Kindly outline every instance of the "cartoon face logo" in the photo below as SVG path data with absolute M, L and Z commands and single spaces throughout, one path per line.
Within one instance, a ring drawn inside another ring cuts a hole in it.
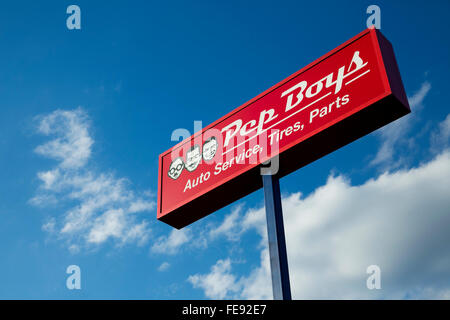
M 169 169 L 168 174 L 169 177 L 175 180 L 180 176 L 185 166 L 185 165 L 182 158 L 179 157 L 179 158 L 174 159 L 170 165 Z
M 201 160 L 200 146 L 196 145 L 187 151 L 186 156 L 186 169 L 190 172 L 194 171 L 198 166 Z
M 218 145 L 217 141 L 215 137 L 212 137 L 210 138 L 204 142 L 202 150 L 203 159 L 206 161 L 209 161 L 213 159 L 216 153 L 218 146 Z

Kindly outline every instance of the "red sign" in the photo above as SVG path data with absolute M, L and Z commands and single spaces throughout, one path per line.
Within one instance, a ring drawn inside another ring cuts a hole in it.
M 197 133 L 160 155 L 159 162 L 158 207 L 157 219 L 177 228 L 181 228 L 262 187 L 261 163 L 278 155 L 279 165 L 277 174 L 281 177 L 410 112 L 409 107 L 391 44 L 375 29 L 367 29 L 316 61 L 310 64 Z

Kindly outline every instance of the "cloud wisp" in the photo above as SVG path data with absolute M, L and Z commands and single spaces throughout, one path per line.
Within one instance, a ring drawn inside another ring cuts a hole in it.
M 148 191 L 139 193 L 133 190 L 131 183 L 126 178 L 117 178 L 112 172 L 98 172 L 89 166 L 94 141 L 89 132 L 90 121 L 84 109 L 79 108 L 74 110 L 57 110 L 47 115 L 39 116 L 35 119 L 38 123 L 37 132 L 50 138 L 50 141 L 36 147 L 35 152 L 40 155 L 57 161 L 56 165 L 50 170 L 38 172 L 37 176 L 41 183 L 36 195 L 30 200 L 31 204 L 42 207 L 52 204 L 60 208 L 63 212 L 48 219 L 42 229 L 66 240 L 69 245 L 70 250 L 75 252 L 84 246 L 100 245 L 111 239 L 118 245 L 129 243 L 143 244 L 147 241 L 150 230 L 147 221 L 139 217 L 139 213 L 154 209 L 154 203 Z
M 193 275 L 188 278 L 188 281 L 196 288 L 200 288 L 204 290 L 206 296 L 215 299 L 223 299 L 232 296 L 241 290 L 241 284 L 237 281 L 236 276 L 231 273 L 231 259 L 226 259 L 224 260 L 219 260 L 216 264 L 211 267 L 211 273 L 204 275 Z
M 189 243 L 192 237 L 190 229 L 186 228 L 181 230 L 173 229 L 168 236 L 160 236 L 154 243 L 151 248 L 151 252 L 155 253 L 172 255 L 176 254 L 183 245 Z
M 170 267 L 170 264 L 168 262 L 164 262 L 158 267 L 158 271 L 161 272 L 167 271 Z
M 431 151 L 434 153 L 439 153 L 440 150 L 450 147 L 449 143 L 450 137 L 450 114 L 448 114 L 446 118 L 441 122 L 439 123 L 438 128 L 438 129 L 434 131 L 431 135 L 430 139 Z
M 424 105 L 423 103 L 431 88 L 431 84 L 427 81 L 422 83 L 420 89 L 415 94 L 408 98 L 412 114 L 408 115 L 405 117 L 397 120 L 380 129 L 377 133 L 381 140 L 381 146 L 376 155 L 370 164 L 374 166 L 381 166 L 382 169 L 399 167 L 403 162 L 400 160 L 394 161 L 394 157 L 396 148 L 402 145 L 412 145 L 412 140 L 408 136 L 414 123 L 417 119 L 417 114 L 423 109 Z

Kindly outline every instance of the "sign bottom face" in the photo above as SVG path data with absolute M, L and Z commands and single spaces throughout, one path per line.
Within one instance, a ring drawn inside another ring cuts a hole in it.
M 158 206 L 157 218 L 177 228 L 181 228 L 215 211 L 262 187 L 261 166 L 264 161 L 277 159 L 277 176 L 282 177 L 410 112 L 409 106 L 391 44 L 375 29 L 368 29 L 261 94 L 161 155 L 159 161 Z

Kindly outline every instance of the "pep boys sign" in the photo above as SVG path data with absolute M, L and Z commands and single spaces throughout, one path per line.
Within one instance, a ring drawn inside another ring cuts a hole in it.
M 213 160 L 218 147 L 219 141 L 223 141 L 222 147 L 227 151 L 231 150 L 251 139 L 256 138 L 265 133 L 273 122 L 280 116 L 274 108 L 261 111 L 257 119 L 251 119 L 244 124 L 242 119 L 238 119 L 219 130 L 213 128 L 208 131 L 210 135 L 214 134 L 203 143 L 202 152 L 199 145 L 194 145 L 187 150 L 185 160 L 181 157 L 174 157 L 168 171 L 168 176 L 175 180 L 180 176 L 184 168 L 190 172 L 194 171 L 198 166 L 202 160 L 209 161 Z M 355 51 L 346 71 L 346 66 L 343 66 L 337 71 L 335 80 L 334 72 L 308 86 L 308 82 L 304 80 L 283 92 L 280 98 L 287 97 L 284 110 L 284 114 L 288 114 L 304 100 L 311 99 L 321 94 L 322 90 L 331 88 L 335 95 L 342 89 L 344 79 L 350 76 L 366 66 L 359 55 L 359 51 Z M 348 103 L 350 97 L 346 95 L 341 98 L 337 96 L 335 108 L 338 108 Z M 244 153 L 241 164 L 250 163 L 255 162 L 255 157 L 248 156 L 251 150 L 248 150 L 247 155 Z M 317 108 L 310 111 L 309 124 L 317 116 L 321 117 L 320 110 Z M 271 130 L 274 132 L 270 136 L 271 145 L 278 145 L 278 139 L 273 141 L 272 136 L 278 133 L 278 130 Z M 183 192 L 192 187 L 189 179 Z M 321 113 L 331 112 L 331 104 L 328 109 Z M 293 129 L 296 131 L 301 127 L 298 125 Z M 171 152 L 172 159 L 177 152 Z M 223 152 L 222 155 L 231 154 L 228 152 Z M 262 151 L 263 147 L 258 150 Z
M 159 156 L 158 219 L 178 228 L 182 227 L 220 208 L 261 187 L 260 164 L 279 155 L 279 175 L 283 176 L 344 145 L 408 113 L 409 108 L 391 45 L 376 29 L 368 29 L 311 64 L 292 75 L 212 124 Z

